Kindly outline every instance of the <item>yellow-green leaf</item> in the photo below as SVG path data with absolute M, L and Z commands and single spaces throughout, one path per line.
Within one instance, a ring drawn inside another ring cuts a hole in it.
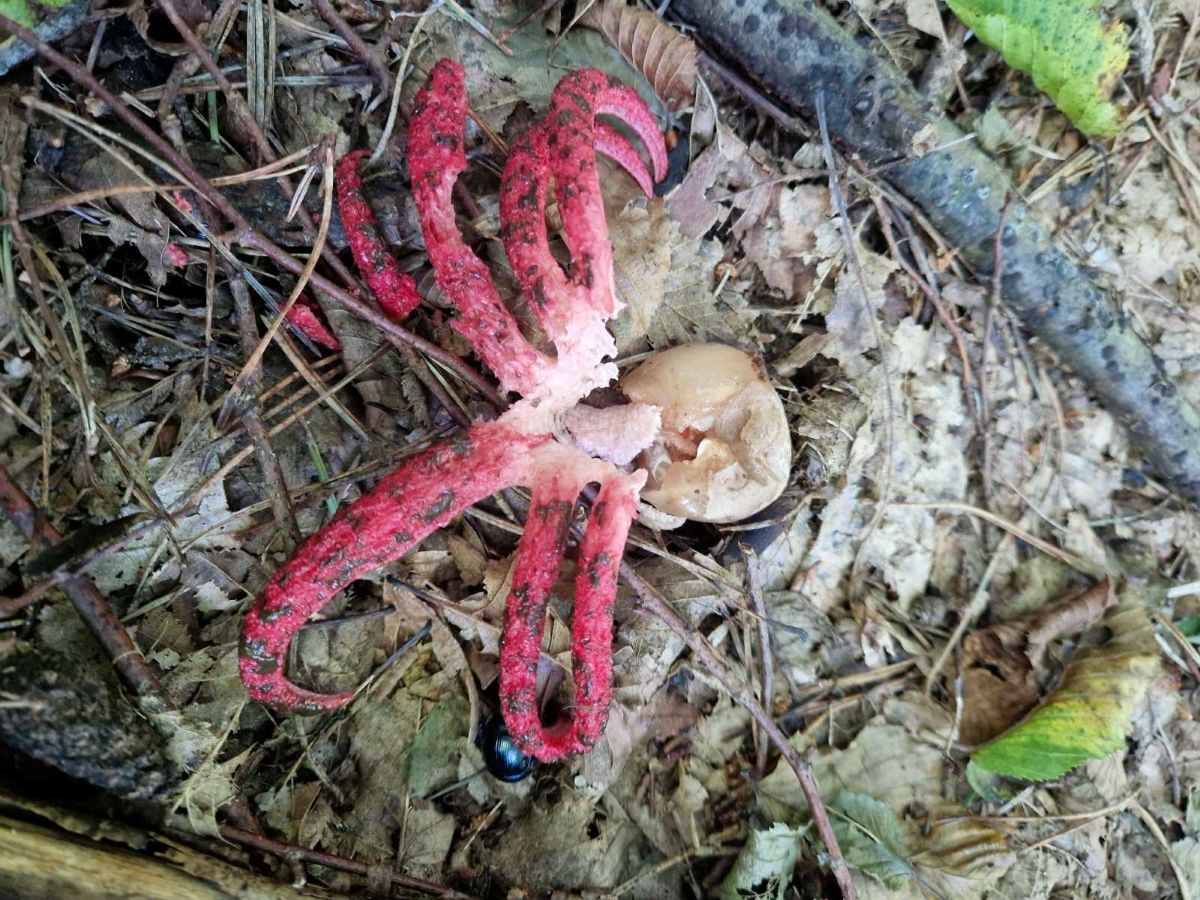
M 949 8 L 986 44 L 1000 51 L 1009 65 L 1032 76 L 1035 83 L 1080 130 L 1090 135 L 1113 135 L 1121 129 L 1121 113 L 1108 99 L 1130 56 L 1125 31 L 1121 22 L 1104 23 L 1098 0 L 947 0 Z
M 40 0 L 36 3 L 28 2 L 28 0 L 0 0 L 0 13 L 18 23 L 30 27 L 34 25 L 39 17 L 35 12 L 38 6 L 62 7 L 69 0 Z
M 33 30 L 43 41 L 51 42 L 61 39 L 79 27 L 90 11 L 92 0 L 0 0 L 0 13 L 10 19 Z M 0 28 L 0 77 L 35 54 L 33 47 Z
M 1086 760 L 1100 759 L 1124 747 L 1129 722 L 1159 666 L 1159 656 L 1150 621 L 1138 601 L 1126 595 L 1103 619 L 1112 636 L 1101 646 L 1080 651 L 1066 669 L 1061 686 L 1025 718 L 971 755 L 972 765 L 991 772 L 1032 781 L 1043 781 L 1058 777 Z
M 892 890 L 897 890 L 913 876 L 914 870 L 910 860 L 912 852 L 896 813 L 885 804 L 867 795 L 842 790 L 830 806 L 831 823 L 848 862 Z

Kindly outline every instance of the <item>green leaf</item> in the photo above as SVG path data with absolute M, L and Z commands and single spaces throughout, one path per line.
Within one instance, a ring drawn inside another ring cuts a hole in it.
M 973 761 L 968 761 L 964 774 L 971 789 L 983 800 L 988 803 L 999 806 L 1009 801 L 1017 792 L 1011 787 L 1014 783 L 991 771 L 983 769 Z
M 30 28 L 36 24 L 38 17 L 35 13 L 38 6 L 62 7 L 70 0 L 38 0 L 37 4 L 23 0 L 0 0 L 0 14 Z
M 1196 643 L 1200 642 L 1200 616 L 1187 616 L 1180 619 L 1175 622 L 1181 633 L 1192 643 Z
M 913 875 L 908 842 L 895 813 L 889 806 L 867 795 L 842 790 L 830 808 L 831 822 L 841 848 L 848 862 L 893 891 L 902 887 Z
M 1009 65 L 1032 76 L 1034 82 L 1080 130 L 1090 135 L 1105 136 L 1121 131 L 1121 113 L 1108 99 L 1129 58 L 1125 29 L 1120 22 L 1104 23 L 1098 0 L 947 0 L 949 8 L 986 44 L 1000 51 Z
M 463 744 L 462 737 L 466 732 L 466 723 L 469 719 L 469 712 L 465 699 L 459 696 L 452 696 L 437 704 L 430 712 L 411 745 L 409 764 L 409 785 L 418 796 L 427 793 L 439 783 L 439 779 L 452 776 Z
M 1080 651 L 1065 671 L 1061 686 L 1021 721 L 972 754 L 971 761 L 975 767 L 1002 775 L 1033 781 L 1044 781 L 1058 777 L 1086 760 L 1103 758 L 1124 747 L 1129 722 L 1160 662 L 1149 618 L 1136 599 L 1126 596 L 1103 619 L 1112 636 L 1104 645 Z

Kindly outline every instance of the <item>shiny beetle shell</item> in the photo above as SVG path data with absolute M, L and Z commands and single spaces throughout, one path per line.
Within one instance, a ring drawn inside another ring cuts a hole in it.
M 495 713 L 483 722 L 477 742 L 489 773 L 498 780 L 508 783 L 518 782 L 529 775 L 536 763 L 536 759 L 520 750 L 510 735 L 501 716 Z

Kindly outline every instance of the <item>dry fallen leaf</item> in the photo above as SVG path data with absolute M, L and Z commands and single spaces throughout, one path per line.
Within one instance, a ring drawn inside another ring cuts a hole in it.
M 736 224 L 739 234 L 761 221 L 770 209 L 780 189 L 775 177 L 778 173 L 760 160 L 761 150 L 744 143 L 733 130 L 722 124 L 719 129 L 716 141 L 693 160 L 683 181 L 668 197 L 668 206 L 672 216 L 678 221 L 682 233 L 689 237 L 701 237 L 714 226 L 724 221 L 736 210 L 741 213 Z
M 631 65 L 644 75 L 658 96 L 673 109 L 680 109 L 691 104 L 697 73 L 697 52 L 694 42 L 665 24 L 652 12 L 636 6 L 627 6 L 623 0 L 597 0 L 579 20 L 580 24 L 600 31 L 616 46 Z
M 619 214 L 608 219 L 614 247 L 614 265 L 617 294 L 627 306 L 610 325 L 622 353 L 627 353 L 648 341 L 651 347 L 660 348 L 701 340 L 709 340 L 735 344 L 745 335 L 749 322 L 744 312 L 745 300 L 730 290 L 717 292 L 716 267 L 725 254 L 719 241 L 686 239 L 660 199 L 631 201 Z
M 1037 611 L 1019 620 L 997 624 L 967 635 L 962 646 L 963 710 L 959 736 L 968 745 L 981 744 L 1001 733 L 1036 705 L 1040 695 L 1034 675 L 1046 645 L 1060 636 L 1081 631 L 1098 621 L 1115 598 L 1108 583 L 1102 582 L 1065 600 Z

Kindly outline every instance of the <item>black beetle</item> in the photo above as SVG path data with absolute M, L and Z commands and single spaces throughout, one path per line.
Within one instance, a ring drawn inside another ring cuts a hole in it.
M 490 716 L 482 724 L 476 743 L 480 750 L 490 774 L 500 781 L 514 783 L 528 776 L 536 764 L 536 759 L 526 754 L 515 744 L 504 723 L 501 715 L 497 713 Z

